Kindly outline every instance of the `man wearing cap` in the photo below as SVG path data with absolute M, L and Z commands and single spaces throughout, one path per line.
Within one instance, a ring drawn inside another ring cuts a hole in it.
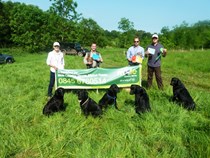
M 58 42 L 54 42 L 53 45 L 53 51 L 49 52 L 48 55 L 46 62 L 49 67 L 50 65 L 50 80 L 48 88 L 48 98 L 52 97 L 52 90 L 54 86 L 55 80 L 55 71 L 59 69 L 64 69 L 64 56 L 62 52 L 60 50 L 60 44 Z
M 148 85 L 148 89 L 149 88 L 152 86 L 153 74 L 154 73 L 155 73 L 156 81 L 159 89 L 163 90 L 163 84 L 161 74 L 161 57 L 165 57 L 167 52 L 167 51 L 159 42 L 158 44 L 158 39 L 159 39 L 157 34 L 153 34 L 152 37 L 152 43 L 148 46 L 147 47 L 145 52 L 145 56 L 148 57 L 148 71 L 147 69 L 148 75 L 147 81 Z
M 131 66 L 136 65 L 140 65 L 138 64 L 142 63 L 142 61 L 144 57 L 144 48 L 139 45 L 140 41 L 141 40 L 137 37 L 134 38 L 134 42 L 133 46 L 132 46 L 128 49 L 126 57 L 127 57 L 128 63 Z

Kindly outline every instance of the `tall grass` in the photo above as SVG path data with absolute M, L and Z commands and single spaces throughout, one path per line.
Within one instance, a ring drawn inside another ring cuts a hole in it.
M 210 102 L 209 98 L 210 86 L 209 80 L 210 76 L 210 51 L 176 52 L 169 52 L 167 57 L 162 59 L 162 73 L 164 84 L 164 91 L 159 91 L 154 80 L 152 89 L 148 90 L 152 111 L 139 116 L 135 113 L 133 105 L 134 96 L 130 95 L 128 91 L 122 89 L 118 96 L 117 100 L 120 111 L 116 111 L 112 106 L 106 111 L 101 119 L 89 117 L 86 119 L 81 113 L 78 101 L 76 95 L 70 92 L 65 94 L 65 104 L 67 108 L 65 112 L 57 113 L 50 117 L 42 116 L 42 109 L 47 101 L 47 90 L 49 79 L 49 67 L 44 63 L 48 54 L 24 54 L 19 50 L 8 50 L 7 54 L 13 54 L 16 60 L 14 64 L 8 64 L 0 65 L 0 153 L 0 157 L 15 157 L 19 158 L 38 157 L 76 157 L 86 158 L 91 157 L 101 158 L 106 157 L 118 157 L 151 158 L 155 157 L 164 158 L 198 158 L 210 157 Z M 190 92 L 197 105 L 196 111 L 188 111 L 170 102 L 169 99 L 172 94 L 172 88 L 169 84 L 170 80 L 174 76 L 179 77 L 183 82 Z M 101 67 L 117 67 L 126 66 L 127 62 L 124 54 L 124 50 L 118 49 L 101 49 L 104 61 Z M 65 56 L 66 69 L 72 69 L 85 68 L 81 57 L 75 56 Z M 104 90 L 89 90 L 89 94 L 97 103 L 104 93 Z M 147 76 L 146 63 L 144 60 L 142 76 L 144 87 Z

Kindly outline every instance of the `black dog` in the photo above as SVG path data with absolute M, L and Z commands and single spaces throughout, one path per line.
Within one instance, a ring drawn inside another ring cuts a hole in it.
M 116 84 L 112 84 L 105 94 L 103 96 L 99 101 L 99 105 L 101 108 L 102 109 L 103 107 L 106 108 L 109 106 L 107 105 L 111 105 L 115 104 L 114 105 L 117 110 L 119 110 L 117 106 L 117 99 L 116 101 L 117 97 L 117 93 L 119 93 L 119 88 Z
M 182 106 L 188 110 L 194 110 L 196 105 L 195 104 L 191 96 L 188 91 L 184 85 L 180 80 L 181 79 L 179 79 L 175 77 L 174 76 L 171 80 L 170 86 L 171 84 L 173 87 L 173 92 L 172 101 L 182 105 Z
M 82 90 L 78 91 L 78 99 L 80 103 L 80 107 L 82 111 L 86 117 L 90 114 L 95 117 L 98 116 L 100 116 L 102 114 L 102 110 L 101 109 L 95 101 L 88 96 L 88 92 L 85 90 Z
M 135 94 L 135 110 L 137 114 L 143 113 L 147 111 L 151 111 L 149 100 L 149 98 L 147 94 L 145 89 L 142 87 L 138 85 L 131 85 L 130 89 L 130 93 L 131 95 Z
M 55 92 L 54 96 L 49 100 L 43 109 L 43 113 L 44 115 L 48 115 L 48 116 L 54 113 L 54 112 L 63 111 L 65 110 L 64 103 L 64 89 L 62 88 L 58 88 Z

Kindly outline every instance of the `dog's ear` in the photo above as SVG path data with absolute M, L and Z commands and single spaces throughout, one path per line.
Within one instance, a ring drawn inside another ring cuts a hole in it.
M 85 95 L 88 95 L 88 91 L 86 90 L 84 90 Z
M 59 94 L 59 89 L 56 89 L 55 94 L 55 96 L 58 96 Z
M 130 87 L 130 94 L 134 94 L 134 86 L 132 84 Z
M 146 93 L 146 90 L 142 87 L 140 87 L 141 91 L 141 93 Z
M 140 86 L 138 85 L 132 85 L 131 88 L 134 94 L 139 93 L 140 89 Z
M 82 89 L 84 90 L 81 90 L 83 95 L 86 96 L 88 96 L 88 91 L 86 89 Z
M 178 85 L 178 81 L 179 79 L 175 77 L 174 76 L 171 80 L 171 81 L 170 85 L 174 86 Z
M 180 86 L 182 86 L 183 85 L 181 81 L 181 80 L 178 79 L 177 81 L 177 85 Z
M 111 89 L 115 91 L 115 92 L 119 92 L 119 88 L 116 84 L 112 84 L 110 88 Z
M 116 89 L 116 87 L 118 87 L 116 84 L 112 84 L 110 87 L 110 89 Z
M 59 88 L 59 92 L 63 94 L 65 93 L 65 89 L 63 88 Z
M 58 88 L 57 90 L 56 88 L 55 95 L 56 96 L 63 96 L 64 94 L 64 88 Z
M 139 86 L 135 88 L 137 89 L 136 90 L 138 94 L 141 93 L 145 92 L 143 91 L 145 90 L 141 87 Z

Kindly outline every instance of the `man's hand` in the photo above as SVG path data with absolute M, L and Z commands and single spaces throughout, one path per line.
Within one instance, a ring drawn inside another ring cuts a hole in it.
M 145 52 L 145 57 L 147 57 L 151 56 L 151 55 L 148 50 L 146 51 Z
M 50 66 L 56 70 L 57 70 L 59 69 L 55 66 L 51 65 Z
M 165 57 L 167 53 L 167 49 L 163 49 L 162 56 Z

